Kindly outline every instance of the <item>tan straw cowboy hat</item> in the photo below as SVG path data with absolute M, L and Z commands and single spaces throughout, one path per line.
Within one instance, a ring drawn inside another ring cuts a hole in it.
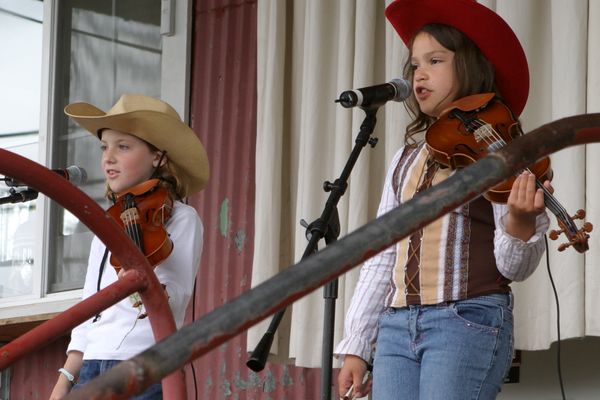
M 82 102 L 69 104 L 65 107 L 64 112 L 82 127 L 97 136 L 102 129 L 108 128 L 133 135 L 151 144 L 160 150 L 166 151 L 167 158 L 178 167 L 181 172 L 180 178 L 188 189 L 187 195 L 195 193 L 204 188 L 209 178 L 209 167 L 207 155 L 203 145 L 193 130 L 183 122 L 176 111 L 166 103 L 158 99 L 144 95 L 124 94 L 109 111 L 105 112 L 90 104 Z

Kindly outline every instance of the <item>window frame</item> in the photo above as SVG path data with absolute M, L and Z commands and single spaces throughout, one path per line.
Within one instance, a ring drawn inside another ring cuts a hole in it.
M 80 299 L 82 290 L 78 289 L 55 293 L 47 293 L 48 272 L 51 247 L 49 241 L 51 229 L 50 199 L 40 195 L 34 215 L 36 240 L 37 245 L 34 250 L 34 258 L 40 261 L 33 272 L 34 288 L 31 295 L 2 299 L 0 306 L 0 326 L 29 322 L 46 320 L 76 304 Z M 175 108 L 185 122 L 189 122 L 192 14 L 192 0 L 161 0 L 161 26 L 163 45 L 161 64 L 161 97 Z M 39 130 L 39 162 L 44 165 L 51 165 L 53 152 L 51 136 L 54 124 L 53 117 L 55 110 L 54 100 L 55 83 L 53 79 L 55 75 L 59 9 L 61 1 L 45 0 L 43 8 L 43 36 L 40 125 Z M 169 28 L 164 24 L 172 21 L 171 32 L 164 32 Z

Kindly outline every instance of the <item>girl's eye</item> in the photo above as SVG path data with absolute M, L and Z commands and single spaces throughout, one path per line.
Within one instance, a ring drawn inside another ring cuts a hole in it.
M 100 149 L 102 152 L 106 151 L 107 147 L 106 145 L 102 145 L 101 144 Z
M 120 146 L 119 144 L 119 148 L 122 150 L 126 150 L 129 149 L 129 146 L 127 145 L 121 144 Z
M 418 67 L 418 65 L 416 64 L 411 64 L 410 66 L 410 70 L 414 70 L 413 71 L 417 69 Z
M 442 62 L 442 60 L 440 59 L 432 59 L 431 62 L 431 64 L 436 64 Z

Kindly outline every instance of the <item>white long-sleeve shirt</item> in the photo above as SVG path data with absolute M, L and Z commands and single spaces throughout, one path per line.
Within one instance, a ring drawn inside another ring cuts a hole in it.
M 361 268 L 360 274 L 345 321 L 345 337 L 336 347 L 334 354 L 339 357 L 348 354 L 356 355 L 368 361 L 372 355 L 372 351 L 377 335 L 377 326 L 380 315 L 386 307 L 386 299 L 391 289 L 391 279 L 396 262 L 396 246 L 392 246 L 367 261 Z M 543 238 L 549 224 L 547 213 L 542 213 L 537 217 L 535 234 L 526 242 L 508 235 L 505 231 L 503 221 L 508 211 L 506 205 L 492 203 L 495 223 L 494 240 L 494 252 L 498 271 L 505 277 L 513 281 L 522 281 L 532 274 L 538 265 L 545 249 Z M 397 195 L 394 191 L 392 181 L 396 167 L 405 149 L 401 148 L 395 156 L 387 174 L 377 215 L 382 215 L 400 205 Z
M 91 319 L 76 327 L 72 332 L 67 352 L 75 350 L 83 353 L 83 359 L 116 360 L 128 359 L 151 347 L 155 342 L 150 324 L 149 318 L 138 319 L 139 310 L 133 307 L 130 298 L 126 298 L 102 312 L 100 318 L 95 322 Z M 177 201 L 173 205 L 172 214 L 165 227 L 174 245 L 172 253 L 160 264 L 154 270 L 160 283 L 165 284 L 169 299 L 169 303 L 178 329 L 183 323 L 187 306 L 192 293 L 201 253 L 203 240 L 203 226 L 195 208 Z M 84 299 L 96 293 L 100 265 L 106 246 L 95 236 L 92 241 L 83 293 Z M 116 272 L 110 264 L 110 251 L 100 283 L 102 289 L 118 280 Z

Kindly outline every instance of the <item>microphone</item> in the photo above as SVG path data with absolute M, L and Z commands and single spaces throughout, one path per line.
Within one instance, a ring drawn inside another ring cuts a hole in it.
M 52 171 L 58 174 L 72 183 L 73 185 L 78 186 L 83 185 L 87 180 L 87 172 L 82 168 L 78 166 L 70 166 L 64 169 L 53 169 Z M 11 187 L 28 186 L 28 185 L 10 177 L 3 177 L 4 180 L 7 186 Z
M 408 80 L 396 78 L 387 83 L 353 90 L 348 90 L 341 93 L 339 97 L 335 102 L 339 102 L 344 108 L 349 108 L 358 106 L 368 108 L 378 107 L 391 100 L 399 102 L 406 100 L 411 95 L 411 84 Z
M 14 189 L 10 189 L 9 195 L 0 199 L 0 204 L 17 203 L 25 202 L 37 199 L 38 195 L 38 191 L 28 188 L 18 192 Z

